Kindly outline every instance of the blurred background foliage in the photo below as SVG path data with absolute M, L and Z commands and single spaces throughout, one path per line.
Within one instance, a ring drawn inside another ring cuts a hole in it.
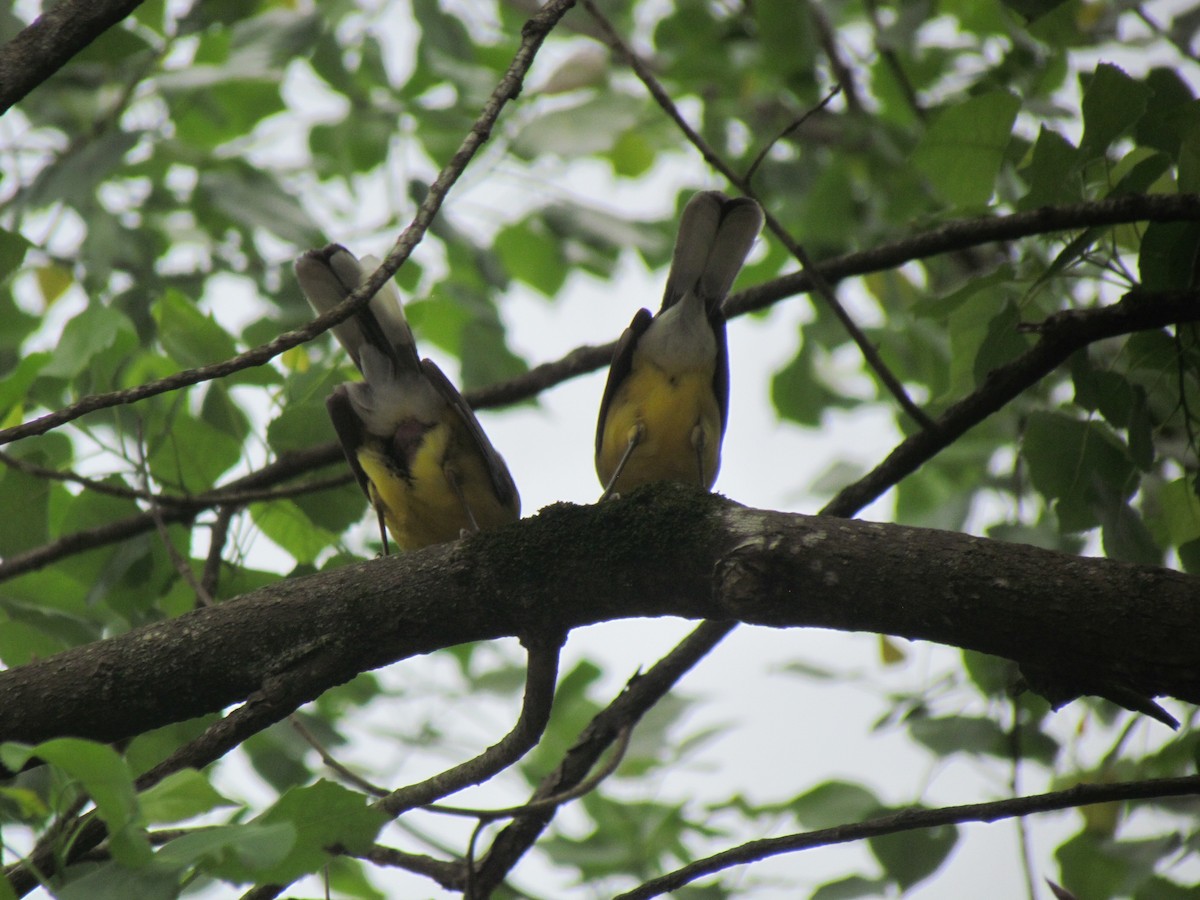
M 148 0 L 0 119 L 0 425 L 10 426 L 81 398 L 223 359 L 309 320 L 289 267 L 295 254 L 331 240 L 382 247 L 407 223 L 429 179 L 457 148 L 508 65 L 532 3 L 351 0 L 318 3 Z M 753 187 L 816 260 L 886 244 L 958 219 L 1135 194 L 1200 192 L 1199 15 L 1184 4 L 1030 0 L 645 1 L 601 4 L 706 141 L 740 173 L 768 146 Z M 0 516 L 0 657 L 9 667 L 195 607 L 211 535 L 228 526 L 212 601 L 366 554 L 363 499 L 353 483 L 215 508 L 179 504 L 332 439 L 322 400 L 350 367 L 327 337 L 221 380 L 94 413 L 56 432 L 9 445 L 0 480 L 7 515 Z M 655 269 L 668 262 L 676 217 L 628 215 L 579 198 L 565 185 L 584 177 L 647 190 L 694 152 L 627 67 L 599 41 L 596 21 L 577 8 L 550 37 L 525 89 L 465 177 L 488 203 L 444 208 L 419 251 L 397 274 L 421 343 L 459 361 L 466 389 L 492 384 L 574 349 L 564 345 L 528 360 L 507 339 L 506 294 L 529 289 L 554 304 L 576 272 L 603 283 L 630 252 Z M 894 493 L 894 520 L 1200 571 L 1200 528 L 1194 411 L 1199 408 L 1196 331 L 1188 326 L 1095 343 L 902 482 Z M 1200 222 L 1098 226 L 946 253 L 841 284 L 840 295 L 919 403 L 935 416 L 1033 343 L 1016 324 L 1111 303 L 1130 287 L 1194 289 Z M 129 807 L 95 801 L 133 836 L 109 864 L 80 866 L 62 896 L 175 895 L 221 882 L 294 878 L 322 868 L 329 841 L 366 847 L 380 827 L 346 789 L 314 780 L 321 766 L 310 746 L 284 723 L 246 742 L 243 759 L 265 788 L 228 800 L 199 775 L 180 778 Z M 538 851 L 551 884 L 576 884 L 580 896 L 603 896 L 745 835 L 858 821 L 888 807 L 867 785 L 831 778 L 765 804 L 730 790 L 712 806 L 657 796 L 649 786 L 711 735 L 681 726 L 694 699 L 671 697 L 640 728 L 614 788 L 598 791 Z M 895 695 L 877 729 L 900 728 L 935 761 L 964 754 L 1068 784 L 1194 772 L 1198 741 L 1189 721 L 1173 739 L 1130 738 L 1139 720 L 1102 703 L 1083 703 L 1103 751 L 1084 755 L 1046 725 L 1045 703 L 1011 696 L 1009 664 L 971 654 L 931 692 Z M 518 658 L 494 647 L 447 650 L 438 674 L 394 684 L 369 673 L 311 705 L 302 720 L 336 754 L 360 715 L 388 742 L 456 758 L 457 738 L 441 731 L 437 707 L 493 693 L 511 706 L 522 684 Z M 1196 898 L 1196 805 L 1085 810 L 1057 853 L 1058 877 L 1081 897 Z M 798 352 L 774 377 L 770 398 L 781 420 L 819 430 L 831 411 L 892 406 L 823 302 L 808 297 Z M 69 743 L 53 769 L 0 789 L 6 843 L 19 853 L 73 791 L 144 770 L 198 730 L 192 722 L 137 738 L 120 757 Z M 811 888 L 821 900 L 895 894 L 934 877 L 958 838 L 949 828 L 872 840 L 864 868 Z M 532 784 L 551 767 L 597 708 L 595 666 L 584 662 L 563 678 L 552 730 L 519 769 Z M 219 837 L 150 853 L 145 826 L 176 822 L 221 822 Z M 337 896 L 383 897 L 377 871 L 343 858 L 328 871 Z M 739 284 L 758 284 L 796 268 L 777 241 L 770 238 Z M 681 896 L 761 895 L 752 874 Z M 24 2 L 0 12 L 0 40 L 10 40 L 37 11 Z M 850 477 L 834 468 L 813 485 L 783 484 L 829 495 Z M 346 826 L 326 831 L 296 810 L 323 811 Z M 108 529 L 116 535 L 78 550 L 71 537 Z M 415 709 L 401 721 L 369 712 L 407 702 Z M 38 468 L 81 473 L 99 484 L 51 479 Z M 776 141 L 840 82 L 840 95 Z M 438 844 L 433 835 L 409 824 L 398 839 Z M 834 677 L 797 663 L 796 678 Z M 884 664 L 905 652 L 884 640 Z

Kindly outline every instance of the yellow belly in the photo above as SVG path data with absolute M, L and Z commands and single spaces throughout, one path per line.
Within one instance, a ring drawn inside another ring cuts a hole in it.
M 662 370 L 643 362 L 628 375 L 610 404 L 595 465 L 601 482 L 607 486 L 626 450 L 630 436 L 640 423 L 642 427 L 642 439 L 633 451 L 614 487 L 617 492 L 626 492 L 640 485 L 661 480 L 672 480 L 712 488 L 720 463 L 721 422 L 719 409 L 712 385 L 713 372 L 696 371 L 670 377 Z
M 358 450 L 358 460 L 371 483 L 371 502 L 382 507 L 388 529 L 400 549 L 409 550 L 458 539 L 463 533 L 472 531 L 471 514 L 481 530 L 517 520 L 518 512 L 498 500 L 485 463 L 470 437 L 458 422 L 443 422 L 427 432 L 413 460 L 409 479 L 403 478 L 383 454 L 380 445 L 369 443 Z M 448 477 L 448 470 L 458 483 L 461 499 Z M 470 506 L 470 516 L 464 502 Z

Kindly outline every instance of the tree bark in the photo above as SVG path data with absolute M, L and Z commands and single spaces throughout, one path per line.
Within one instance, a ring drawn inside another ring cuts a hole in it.
M 874 632 L 968 648 L 1016 660 L 1060 701 L 1088 692 L 1119 701 L 1166 695 L 1196 704 L 1200 694 L 1200 579 L 1174 571 L 1073 556 L 949 532 L 756 510 L 681 486 L 661 484 L 594 507 L 557 504 L 515 525 L 457 542 L 281 582 L 242 597 L 0 673 L 0 740 L 35 742 L 64 734 L 111 741 L 223 708 L 317 661 L 329 674 L 312 689 L 312 696 L 369 669 L 459 643 L 508 636 L 529 637 L 624 617 L 676 616 L 691 619 L 730 619 L 758 625 Z
M 0 47 L 0 116 L 53 74 L 106 30 L 129 15 L 144 0 L 60 0 L 7 43 Z

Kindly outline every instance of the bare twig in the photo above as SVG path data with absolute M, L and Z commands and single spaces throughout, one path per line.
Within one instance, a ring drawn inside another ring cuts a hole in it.
M 311 747 L 317 751 L 324 764 L 348 782 L 367 794 L 378 797 L 382 797 L 388 794 L 387 789 L 379 787 L 362 777 L 345 766 L 332 756 L 327 749 L 305 725 L 298 715 L 293 714 L 288 717 L 289 722 L 297 732 Z
M 842 490 L 821 510 L 822 514 L 850 517 L 953 442 L 965 432 L 995 412 L 1062 363 L 1075 351 L 1091 343 L 1110 337 L 1194 319 L 1200 299 L 1200 292 L 1130 292 L 1117 304 L 1097 309 L 1060 311 L 1037 325 L 1040 339 L 1033 347 L 1016 359 L 990 372 L 977 390 L 949 407 L 929 429 L 915 433 L 903 441 L 873 470 Z
M 217 507 L 216 519 L 210 528 L 210 544 L 201 576 L 202 591 L 211 598 L 216 597 L 217 593 L 224 548 L 227 541 L 232 518 L 239 509 L 233 505 L 222 505 Z
M 488 139 L 502 109 L 519 95 L 524 77 L 545 37 L 576 0 L 550 0 L 523 28 L 522 41 L 511 64 L 458 149 L 431 184 L 412 221 L 401 234 L 379 267 L 339 304 L 301 328 L 287 332 L 260 346 L 218 363 L 186 370 L 128 389 L 93 395 L 61 409 L 38 418 L 0 431 L 0 444 L 49 431 L 96 410 L 133 403 L 169 391 L 226 376 L 240 370 L 264 364 L 285 351 L 308 341 L 353 315 L 391 278 L 420 242 L 448 193 L 477 152 Z
M 511 807 L 487 810 L 438 804 L 431 804 L 423 808 L 432 812 L 469 818 L 476 818 L 488 822 L 522 815 L 556 807 L 591 792 L 618 768 L 628 748 L 633 728 L 626 726 L 619 734 L 609 758 L 605 764 L 576 786 L 559 794 Z
M 922 427 L 928 427 L 932 420 L 912 400 L 897 377 L 888 368 L 876 348 L 858 326 L 838 299 L 832 287 L 812 261 L 807 252 L 769 211 L 764 209 L 767 227 L 800 263 L 813 288 L 834 313 L 857 346 L 868 365 L 905 411 Z M 669 95 L 646 65 L 623 40 L 608 20 L 596 7 L 593 0 L 583 0 L 585 8 L 605 30 L 611 47 L 624 58 L 658 104 L 697 149 L 705 160 L 747 196 L 754 197 L 755 193 L 746 178 L 733 170 L 686 121 Z
M 666 656 L 645 673 L 634 678 L 617 698 L 591 720 L 554 772 L 544 778 L 532 797 L 532 803 L 562 794 L 585 780 L 599 758 L 624 730 L 629 729 L 674 686 L 676 682 L 711 651 L 736 625 L 732 622 L 705 621 L 697 627 Z M 499 834 L 481 863 L 476 878 L 476 888 L 484 896 L 494 889 L 536 840 L 553 816 L 555 808 L 543 809 L 535 807 L 533 812 L 515 819 Z
M 751 842 L 692 863 L 620 895 L 620 900 L 646 900 L 679 888 L 700 878 L 737 865 L 756 861 L 775 855 L 913 830 L 970 822 L 993 822 L 1024 815 L 1078 807 L 1090 804 L 1195 795 L 1200 794 L 1200 775 L 1114 784 L 1081 784 L 1065 790 L 989 802 L 933 809 L 911 808 L 863 822 Z
M 800 127 L 813 115 L 826 107 L 841 90 L 841 86 L 836 86 L 827 93 L 817 105 L 807 110 L 783 129 L 770 141 L 766 143 L 754 159 L 743 177 L 748 184 L 753 182 L 753 178 L 761 164 L 766 158 L 771 149 L 780 141 Z
M 528 639 L 528 665 L 522 709 L 517 722 L 505 737 L 476 757 L 417 784 L 394 790 L 375 805 L 394 818 L 413 807 L 421 807 L 464 788 L 484 781 L 515 762 L 538 742 L 549 719 L 557 677 L 559 654 L 564 636 L 560 634 L 538 639 Z
M 815 25 L 822 48 L 829 62 L 834 77 L 845 95 L 847 107 L 852 113 L 862 113 L 863 109 L 852 67 L 844 60 L 839 48 L 837 32 L 828 17 L 819 0 L 810 0 L 806 5 L 809 16 Z

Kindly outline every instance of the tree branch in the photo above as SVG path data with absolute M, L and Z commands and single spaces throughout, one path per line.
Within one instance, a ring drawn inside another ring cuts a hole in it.
M 532 797 L 533 811 L 514 820 L 497 837 L 477 870 L 473 886 L 479 895 L 486 896 L 496 888 L 516 863 L 532 846 L 557 811 L 557 807 L 548 809 L 537 806 L 539 801 L 564 795 L 583 783 L 599 758 L 623 734 L 627 733 L 676 683 L 714 648 L 737 624 L 726 621 L 705 621 L 646 673 L 633 678 L 623 692 L 589 722 L 555 771 L 542 780 Z
M 425 806 L 469 786 L 481 783 L 516 762 L 538 743 L 549 720 L 557 678 L 559 656 L 565 632 L 552 632 L 549 638 L 529 639 L 528 668 L 522 709 L 518 721 L 506 736 L 478 756 L 417 784 L 398 789 L 382 799 L 375 805 L 394 818 L 415 807 Z
M 1200 608 L 1194 601 L 1200 581 L 1179 572 L 1061 554 L 953 533 L 749 509 L 683 487 L 662 483 L 634 493 L 623 500 L 585 508 L 561 503 L 515 525 L 415 552 L 279 582 L 251 594 L 0 673 L 0 740 L 38 741 L 65 734 L 112 741 L 234 704 L 311 657 L 334 659 L 313 696 L 363 671 L 466 641 L 533 635 L 637 615 L 730 620 L 781 627 L 816 627 L 883 633 L 973 649 L 1069 675 L 1078 692 L 1112 697 L 1114 690 L 1200 702 Z
M 253 735 L 284 718 L 300 706 L 323 693 L 330 678 L 336 678 L 337 659 L 326 652 L 316 652 L 297 659 L 295 665 L 269 675 L 241 706 L 208 727 L 203 733 L 175 751 L 166 759 L 136 779 L 135 788 L 140 792 L 156 784 L 168 775 L 185 768 L 200 769 L 222 757 Z M 44 875 L 74 861 L 98 845 L 107 835 L 106 825 L 94 812 L 85 816 L 71 838 L 69 851 L 64 858 L 53 834 L 48 832 L 33 850 L 28 860 L 13 865 L 5 872 L 12 887 L 21 896 L 39 885 L 37 873 Z M 203 607 L 208 611 L 222 607 Z
M 143 0 L 59 0 L 0 49 L 0 116 L 62 67 L 74 56 L 111 27 L 130 15 Z
M 717 871 L 784 853 L 849 842 L 912 830 L 971 822 L 993 822 L 1030 814 L 1073 808 L 1091 804 L 1194 795 L 1200 794 L 1200 775 L 1116 784 L 1081 784 L 1065 790 L 989 802 L 934 809 L 911 808 L 864 822 L 750 842 L 727 851 L 699 860 L 620 895 L 618 900 L 643 900 L 662 895 Z
M 134 403 L 152 396 L 226 376 L 243 369 L 264 364 L 285 351 L 308 341 L 349 317 L 366 304 L 395 273 L 421 240 L 449 191 L 483 144 L 489 139 L 492 129 L 504 106 L 519 95 L 524 79 L 545 37 L 558 21 L 574 4 L 576 0 L 549 0 L 541 10 L 523 25 L 521 43 L 508 69 L 457 151 L 431 184 L 412 221 L 401 234 L 379 267 L 339 304 L 301 328 L 287 332 L 266 343 L 218 363 L 185 370 L 132 388 L 92 395 L 57 411 L 0 431 L 0 445 L 29 436 L 42 434 L 96 410 Z
M 1086 310 L 1067 310 L 1056 313 L 1035 327 L 1040 340 L 1022 356 L 989 372 L 980 388 L 948 408 L 934 423 L 934 427 L 913 434 L 894 449 L 887 458 L 866 475 L 839 492 L 821 511 L 827 515 L 851 516 L 961 436 L 1068 359 L 1071 354 L 1094 341 L 1178 322 L 1200 320 L 1200 292 L 1140 292 L 1134 291 L 1112 306 Z
M 764 211 L 767 227 L 800 263 L 803 271 L 809 276 L 812 287 L 842 324 L 847 333 L 858 347 L 866 363 L 906 412 L 922 427 L 928 427 L 932 421 L 911 399 L 900 381 L 889 369 L 876 348 L 869 340 L 838 299 L 833 287 L 824 277 L 803 246 L 796 241 L 778 219 L 764 206 Z M 610 46 L 625 59 L 651 95 L 705 160 L 748 197 L 757 197 L 748 179 L 732 169 L 685 119 L 669 95 L 647 66 L 622 39 L 610 22 L 597 8 L 591 0 L 583 0 L 584 6 L 605 32 Z

